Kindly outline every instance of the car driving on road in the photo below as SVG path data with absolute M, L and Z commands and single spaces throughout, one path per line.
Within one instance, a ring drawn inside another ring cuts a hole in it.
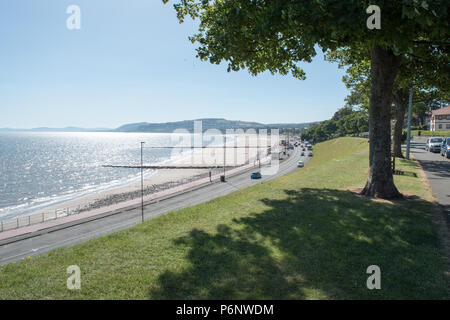
M 426 151 L 435 152 L 440 152 L 441 148 L 441 144 L 442 144 L 444 139 L 441 137 L 433 137 L 427 139 L 425 149 Z
M 313 155 L 313 153 L 311 152 L 309 152 L 308 156 L 312 157 Z
M 256 171 L 258 172 L 253 172 L 251 175 L 251 179 L 261 179 L 261 177 L 262 177 L 260 172 Z
M 447 157 L 445 158 L 450 158 L 450 137 L 448 137 L 443 139 L 440 149 L 440 153 L 441 155 Z

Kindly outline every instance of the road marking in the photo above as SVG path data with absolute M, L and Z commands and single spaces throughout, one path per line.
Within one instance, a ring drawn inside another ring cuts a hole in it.
M 55 244 L 43 246 L 39 248 L 35 248 L 30 250 L 30 252 L 35 252 L 50 248 L 56 248 L 61 246 L 65 243 L 69 242 L 73 240 L 81 240 L 92 234 L 98 233 L 100 231 L 96 230 L 95 230 L 90 232 L 86 233 L 81 236 L 71 237 L 73 238 L 66 239 Z M 25 251 L 25 253 L 19 253 L 19 254 L 6 257 L 3 257 L 0 261 L 1 262 L 18 257 L 22 256 L 26 256 L 28 251 Z M 99 233 L 109 232 L 121 224 L 116 224 L 109 228 L 104 229 Z M 126 225 L 133 226 L 134 224 L 127 223 Z
M 55 243 L 32 249 L 16 255 L 6 257 L 2 257 L 1 262 L 13 259 L 17 257 L 25 256 L 30 252 L 36 252 L 48 249 L 50 250 L 56 248 L 61 247 L 66 243 L 74 241 L 78 242 L 90 238 L 91 234 L 98 237 L 103 235 L 108 234 L 112 231 L 122 230 L 135 225 L 135 222 L 130 222 L 130 220 L 121 221 L 121 222 L 105 227 L 100 230 L 94 230 L 81 235 L 59 241 Z M 216 196 L 210 199 L 200 199 L 197 201 L 176 205 L 168 211 L 163 208 L 159 208 L 153 212 L 148 212 L 146 215 L 152 218 L 159 216 L 168 212 L 178 210 L 178 209 L 205 202 L 220 197 L 233 191 L 234 186 L 228 185 L 224 185 L 227 187 L 222 190 L 214 190 L 218 192 Z M 285 161 L 276 175 L 264 179 L 261 182 L 270 180 L 278 177 L 296 170 L 296 166 L 291 167 L 291 165 L 296 163 L 296 158 L 299 153 L 297 149 L 292 156 Z M 241 182 L 237 181 L 235 185 L 244 188 L 259 183 L 257 180 L 254 184 L 252 180 L 249 185 L 247 180 L 242 180 Z M 244 172 L 231 177 L 232 178 L 247 175 L 248 171 Z M 184 196 L 189 199 L 192 195 L 184 194 L 180 194 L 180 199 Z M 81 228 L 81 225 L 75 225 L 68 228 L 73 228 L 77 229 Z M 162 201 L 172 199 L 173 197 L 166 199 L 162 199 Z M 138 207 L 130 209 L 128 211 L 138 209 Z M 63 228 L 59 230 L 55 230 L 54 232 L 65 230 Z M 90 221 L 92 222 L 103 218 L 101 218 Z M 38 236 L 42 237 L 46 234 L 38 235 Z M 120 211 L 119 215 L 125 213 Z M 23 239 L 32 241 L 32 239 Z M 2 248 L 5 248 L 9 245 L 6 245 Z M 311 159 L 304 159 L 309 161 Z

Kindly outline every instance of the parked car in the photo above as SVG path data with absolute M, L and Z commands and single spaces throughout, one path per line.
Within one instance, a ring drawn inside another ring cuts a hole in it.
M 311 152 L 309 152 L 308 156 L 312 157 L 313 155 L 313 153 Z
M 426 151 L 435 152 L 440 152 L 441 148 L 441 144 L 442 144 L 444 139 L 441 137 L 430 137 L 432 138 L 428 138 L 426 142 L 425 149 Z
M 301 156 L 305 156 L 305 152 L 301 152 Z
M 262 178 L 261 173 L 257 171 L 258 172 L 253 172 L 251 175 L 251 179 L 260 179 Z
M 298 167 L 304 167 L 304 162 L 302 161 L 298 161 L 297 166 Z
M 446 137 L 448 138 L 444 138 L 440 148 L 440 153 L 441 155 L 447 157 L 445 158 L 450 158 L 450 137 Z

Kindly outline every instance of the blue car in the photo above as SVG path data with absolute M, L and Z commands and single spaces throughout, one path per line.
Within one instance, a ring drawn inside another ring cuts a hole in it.
M 262 177 L 260 172 L 253 172 L 251 175 L 251 179 L 261 179 Z

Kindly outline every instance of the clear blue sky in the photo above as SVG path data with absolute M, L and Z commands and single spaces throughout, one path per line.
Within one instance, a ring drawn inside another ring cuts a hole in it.
M 27 128 L 43 126 L 56 127 L 72 126 L 113 128 L 131 122 L 161 122 L 200 118 L 213 117 L 269 123 L 282 122 L 305 122 L 328 119 L 344 102 L 347 90 L 341 81 L 343 70 L 339 70 L 336 65 L 324 61 L 320 53 L 311 64 L 302 64 L 308 79 L 302 82 L 289 76 L 272 75 L 266 72 L 254 78 L 246 71 L 227 73 L 225 64 L 219 66 L 200 61 L 195 56 L 195 47 L 186 39 L 196 31 L 194 21 L 178 24 L 172 2 L 164 6 L 160 0 L 134 0 L 130 1 L 108 0 L 2 0 L 0 4 L 0 127 Z M 67 30 L 66 25 L 66 9 L 71 3 L 81 7 L 81 30 Z

